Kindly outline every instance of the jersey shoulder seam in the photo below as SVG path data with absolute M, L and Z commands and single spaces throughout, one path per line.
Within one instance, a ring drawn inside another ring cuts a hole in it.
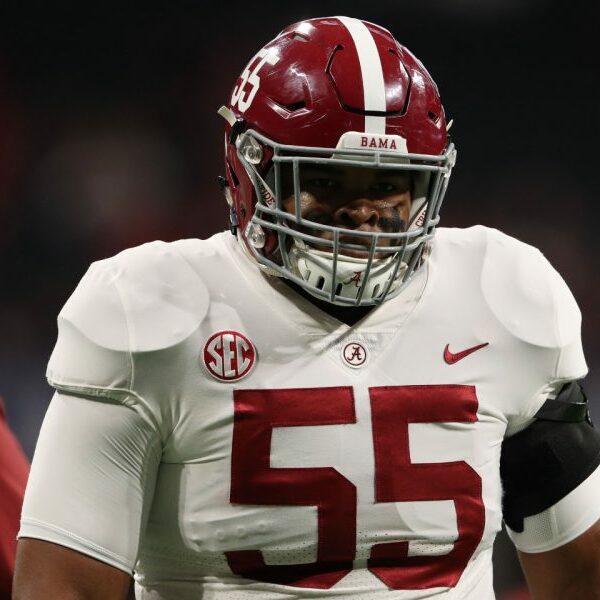
M 126 406 L 139 406 L 147 418 L 151 423 L 155 431 L 162 440 L 160 428 L 146 400 L 139 394 L 131 389 L 105 386 L 83 386 L 63 380 L 59 380 L 55 379 L 50 375 L 48 379 L 49 384 L 59 392 L 63 392 L 67 394 L 88 396 L 92 398 L 99 398 L 105 395 L 104 393 L 108 392 L 109 397 Z M 127 401 L 128 397 L 134 398 L 137 402 Z

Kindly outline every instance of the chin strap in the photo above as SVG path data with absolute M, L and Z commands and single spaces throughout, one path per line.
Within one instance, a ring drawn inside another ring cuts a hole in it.
M 312 249 L 300 240 L 296 239 L 293 244 L 288 254 L 291 265 L 304 282 L 308 283 L 307 292 L 313 287 L 334 296 L 352 299 L 357 299 L 364 282 L 363 278 L 369 263 L 368 258 L 359 258 L 338 254 L 336 261 L 333 253 Z M 391 256 L 384 259 L 373 259 L 365 289 L 362 293 L 362 298 L 367 299 L 376 298 L 385 291 L 391 278 L 395 276 L 395 281 L 400 282 L 407 267 L 405 263 L 396 269 L 397 257 Z M 389 291 L 393 291 L 398 283 L 392 283 Z M 333 276 L 335 262 L 335 281 Z

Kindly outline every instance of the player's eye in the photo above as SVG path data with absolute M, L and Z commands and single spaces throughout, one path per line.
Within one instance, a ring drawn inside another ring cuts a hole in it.
M 376 193 L 383 194 L 381 193 L 390 194 L 399 191 L 399 187 L 395 184 L 391 182 L 387 181 L 382 181 L 374 183 L 370 186 L 371 191 Z
M 331 190 L 339 188 L 339 182 L 335 179 L 323 177 L 319 177 L 317 178 L 312 178 L 307 182 L 308 186 L 313 188 Z

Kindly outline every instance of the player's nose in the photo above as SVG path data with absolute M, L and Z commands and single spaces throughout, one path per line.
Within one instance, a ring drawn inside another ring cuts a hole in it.
M 379 218 L 378 213 L 369 200 L 365 199 L 359 199 L 338 208 L 334 215 L 336 223 L 344 227 L 351 228 L 357 228 L 362 225 L 368 225 L 374 227 L 378 224 Z

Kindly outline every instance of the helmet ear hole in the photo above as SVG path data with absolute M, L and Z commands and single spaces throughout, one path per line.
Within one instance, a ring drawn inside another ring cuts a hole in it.
M 440 115 L 432 111 L 429 111 L 428 113 L 428 117 L 433 123 L 437 123 L 440 117 Z
M 287 104 L 282 104 L 274 100 L 273 101 L 290 114 L 302 110 L 306 108 L 306 103 L 304 100 L 300 100 L 300 101 Z
M 296 31 L 292 34 L 291 39 L 293 40 L 301 41 L 303 42 L 307 42 L 311 40 L 308 36 L 304 35 L 297 31 Z

